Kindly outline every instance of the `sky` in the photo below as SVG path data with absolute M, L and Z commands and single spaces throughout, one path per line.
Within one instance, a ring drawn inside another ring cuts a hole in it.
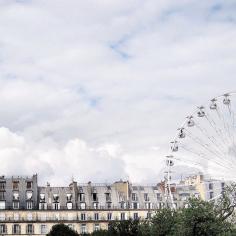
M 155 183 L 163 178 L 164 161 L 169 149 L 169 144 L 177 129 L 184 119 L 197 105 L 208 104 L 210 99 L 220 94 L 236 90 L 236 2 L 232 0 L 223 1 L 169 0 L 93 0 L 0 0 L 0 174 L 5 175 L 31 175 L 38 172 L 40 184 L 49 182 L 55 185 L 66 185 L 73 179 L 79 182 L 111 182 L 121 179 L 139 183 L 144 182 Z

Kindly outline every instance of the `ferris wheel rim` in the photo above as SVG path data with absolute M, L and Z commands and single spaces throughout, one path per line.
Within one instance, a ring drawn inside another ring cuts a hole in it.
M 174 146 L 177 142 L 178 144 L 179 138 L 180 130 L 183 130 L 191 126 L 187 126 L 189 120 L 195 118 L 199 111 L 206 108 L 203 106 L 198 106 L 196 107 L 195 107 L 192 113 L 185 118 L 183 123 L 182 124 L 177 130 L 176 135 L 175 133 L 174 139 L 171 140 L 171 142 L 173 145 Z M 175 203 L 174 205 L 173 197 L 170 186 L 171 186 L 171 179 L 172 167 L 170 161 L 174 159 L 176 159 L 174 154 L 172 148 L 170 150 L 170 154 L 166 156 L 166 163 L 168 160 L 168 163 L 167 168 L 168 166 L 167 173 L 168 171 L 166 178 L 167 176 L 167 181 L 168 193 L 170 197 L 171 203 L 172 208 L 175 208 Z M 217 96 L 207 101 L 214 102 L 218 102 L 220 98 L 224 98 L 223 100 L 223 104 L 230 106 L 231 104 L 231 100 L 228 98 L 235 95 L 236 95 L 236 91 L 232 91 L 232 92 L 225 93 Z M 225 103 L 224 99 L 228 99 L 229 101 L 228 103 Z M 217 106 L 216 111 L 218 107 L 219 106 Z M 211 105 L 208 107 L 209 108 Z

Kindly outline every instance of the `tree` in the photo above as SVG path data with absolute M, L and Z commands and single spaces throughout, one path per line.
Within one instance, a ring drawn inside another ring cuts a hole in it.
M 158 210 L 155 215 L 151 218 L 150 223 L 150 230 L 149 235 L 154 236 L 164 236 L 173 235 L 176 230 L 177 229 L 175 229 L 178 222 L 179 216 L 179 212 L 175 210 L 173 210 L 169 208 L 164 208 L 159 210 Z
M 213 202 L 208 202 L 201 200 L 192 198 L 188 202 L 188 207 L 181 210 L 179 219 L 180 219 L 178 226 L 176 226 L 176 235 L 195 236 L 215 236 L 223 234 L 231 231 L 231 224 L 225 219 L 219 217 L 218 210 L 215 206 Z
M 109 232 L 111 236 L 141 236 L 141 231 L 139 230 L 140 224 L 139 220 L 135 220 L 129 219 L 130 220 L 119 221 L 113 222 L 110 224 L 108 232 Z
M 47 235 L 48 236 L 79 236 L 79 234 L 75 231 L 71 229 L 66 225 L 62 224 L 56 224 L 58 225 L 54 225 L 51 230 Z
M 110 233 L 108 232 L 110 231 L 104 230 L 100 229 L 102 230 L 95 231 L 89 235 L 94 236 L 114 236 Z

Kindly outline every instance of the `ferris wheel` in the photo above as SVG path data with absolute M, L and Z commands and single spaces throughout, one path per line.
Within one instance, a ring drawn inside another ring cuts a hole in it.
M 198 107 L 190 114 L 186 118 L 183 123 L 178 129 L 176 134 L 171 141 L 169 154 L 166 157 L 166 164 L 167 170 L 165 176 L 166 181 L 170 189 L 171 182 L 181 178 L 180 176 L 196 174 L 200 172 L 213 178 L 234 181 L 236 180 L 236 122 L 235 118 L 236 106 L 236 92 L 231 92 L 216 97 L 212 99 L 207 103 Z M 169 188 L 170 196 L 171 192 Z

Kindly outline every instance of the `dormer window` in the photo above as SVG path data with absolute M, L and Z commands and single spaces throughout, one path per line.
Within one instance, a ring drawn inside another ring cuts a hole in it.
M 33 192 L 31 191 L 27 191 L 26 194 L 26 199 L 28 200 L 32 200 L 33 194 Z
M 32 181 L 27 181 L 26 185 L 27 189 L 32 189 Z
M 110 202 L 111 200 L 111 194 L 109 193 L 105 193 L 106 198 L 106 202 Z
M 92 193 L 92 200 L 94 201 L 98 201 L 97 193 Z
M 53 201 L 55 202 L 59 202 L 59 195 L 57 194 L 53 194 Z
M 132 193 L 132 201 L 137 201 L 138 200 L 137 195 L 136 193 Z
M 97 192 L 95 187 L 93 187 L 92 190 L 93 193 L 96 193 Z
M 148 193 L 144 193 L 144 199 L 145 201 L 149 201 Z
M 13 190 L 18 190 L 19 188 L 19 181 L 13 181 Z
M 13 192 L 13 199 L 14 201 L 18 201 L 19 199 L 19 192 Z
M 85 194 L 83 193 L 79 193 L 79 201 L 81 202 L 85 202 Z
M 0 190 L 4 191 L 5 190 L 6 182 L 0 182 Z
M 67 202 L 71 202 L 72 200 L 72 194 L 68 193 L 70 194 L 67 194 Z
M 40 195 L 40 202 L 45 202 L 45 195 L 46 194 L 42 193 Z

